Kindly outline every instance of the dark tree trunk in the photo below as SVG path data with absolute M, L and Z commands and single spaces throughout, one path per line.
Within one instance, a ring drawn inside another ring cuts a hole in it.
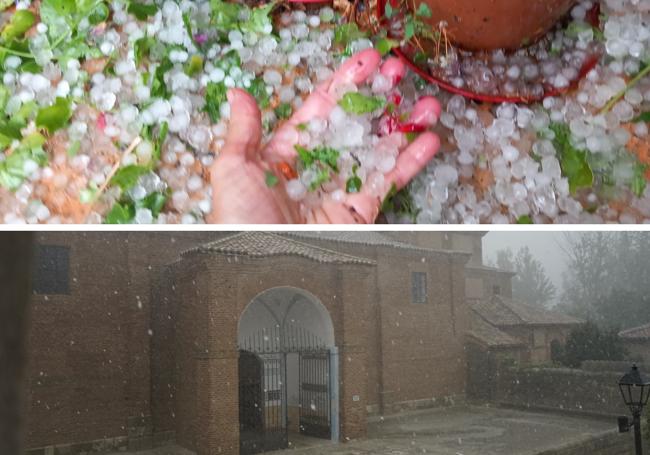
M 5 232 L 0 234 L 0 454 L 19 455 L 23 450 L 23 418 L 22 414 L 25 377 L 24 369 L 26 361 L 25 342 L 27 322 L 27 309 L 29 301 L 33 235 L 29 233 L 17 233 Z

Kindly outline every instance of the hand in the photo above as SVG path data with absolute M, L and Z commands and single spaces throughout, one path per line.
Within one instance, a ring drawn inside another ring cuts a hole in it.
M 296 126 L 317 117 L 326 119 L 337 102 L 336 94 L 341 87 L 351 83 L 359 85 L 372 75 L 380 65 L 381 57 L 373 48 L 356 53 L 344 63 L 331 78 L 318 87 L 279 129 L 265 147 L 261 150 L 262 128 L 260 111 L 254 99 L 242 89 L 230 89 L 227 95 L 231 111 L 228 131 L 224 147 L 211 168 L 211 181 L 213 193 L 212 213 L 208 217 L 208 222 L 246 224 L 313 223 L 328 224 L 373 223 L 379 213 L 382 200 L 394 184 L 398 190 L 402 188 L 423 169 L 439 149 L 440 143 L 438 137 L 430 132 L 421 133 L 409 146 L 403 134 L 396 138 L 404 147 L 397 159 L 395 168 L 384 176 L 385 187 L 379 197 L 364 186 L 359 193 L 347 194 L 343 201 L 325 200 L 319 208 L 301 213 L 300 203 L 289 199 L 285 189 L 286 181 L 279 171 L 273 173 L 279 177 L 279 184 L 269 187 L 266 183 L 266 172 L 277 169 L 281 162 L 295 167 L 297 153 L 293 146 L 298 143 L 299 132 Z M 436 123 L 442 109 L 435 98 L 428 96 L 420 99 L 413 108 L 409 122 L 428 127 Z M 396 84 L 406 71 L 402 62 L 395 58 L 389 58 L 379 70 Z

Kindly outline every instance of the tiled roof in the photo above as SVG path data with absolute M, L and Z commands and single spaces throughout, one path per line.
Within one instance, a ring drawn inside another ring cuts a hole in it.
M 200 245 L 187 251 L 183 254 L 194 252 L 210 252 L 258 257 L 283 256 L 299 256 L 323 263 L 376 265 L 375 261 L 330 250 L 291 239 L 277 234 L 266 232 L 241 232 L 216 241 Z
M 620 332 L 619 335 L 623 338 L 627 339 L 650 340 L 650 324 L 646 324 L 641 326 L 625 330 Z
M 481 317 L 491 324 L 497 327 L 502 326 L 527 325 L 573 325 L 582 323 L 583 321 L 556 311 L 549 310 L 518 302 L 513 301 L 502 296 L 494 296 L 490 301 L 478 301 L 472 307 Z
M 512 347 L 523 346 L 523 343 L 485 321 L 477 312 L 473 311 L 471 313 L 471 329 L 466 333 L 487 347 Z
M 378 232 L 368 231 L 349 231 L 345 232 L 327 231 L 296 231 L 283 233 L 284 235 L 306 239 L 323 240 L 335 242 L 363 244 L 361 245 L 384 246 L 419 251 L 424 251 L 434 253 L 453 254 L 469 256 L 470 253 L 448 250 L 421 247 L 405 242 L 401 242 L 393 239 Z
M 516 275 L 517 273 L 513 271 L 498 268 L 484 265 L 480 264 L 469 264 L 468 263 L 467 268 L 492 272 L 505 273 L 505 274 Z

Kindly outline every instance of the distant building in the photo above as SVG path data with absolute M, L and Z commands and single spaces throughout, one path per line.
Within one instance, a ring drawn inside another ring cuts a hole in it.
M 470 305 L 474 320 L 473 327 L 480 327 L 484 322 L 509 337 L 499 343 L 499 347 L 515 339 L 520 344 L 516 351 L 516 359 L 522 363 L 541 364 L 552 362 L 552 347 L 555 343 L 563 345 L 572 329 L 583 323 L 581 320 L 561 313 L 514 301 L 510 297 L 495 295 L 489 299 L 478 301 Z
M 619 335 L 622 339 L 631 359 L 643 362 L 647 365 L 650 365 L 650 324 L 646 324 L 641 326 L 625 330 L 619 333 Z

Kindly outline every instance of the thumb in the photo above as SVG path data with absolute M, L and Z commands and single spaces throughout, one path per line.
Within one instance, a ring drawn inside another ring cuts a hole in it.
M 233 88 L 228 91 L 227 96 L 230 106 L 230 116 L 228 130 L 224 146 L 221 153 L 226 154 L 239 154 L 244 153 L 249 159 L 254 157 L 257 153 L 260 145 L 262 134 L 261 113 L 254 98 L 244 90 L 237 88 Z

